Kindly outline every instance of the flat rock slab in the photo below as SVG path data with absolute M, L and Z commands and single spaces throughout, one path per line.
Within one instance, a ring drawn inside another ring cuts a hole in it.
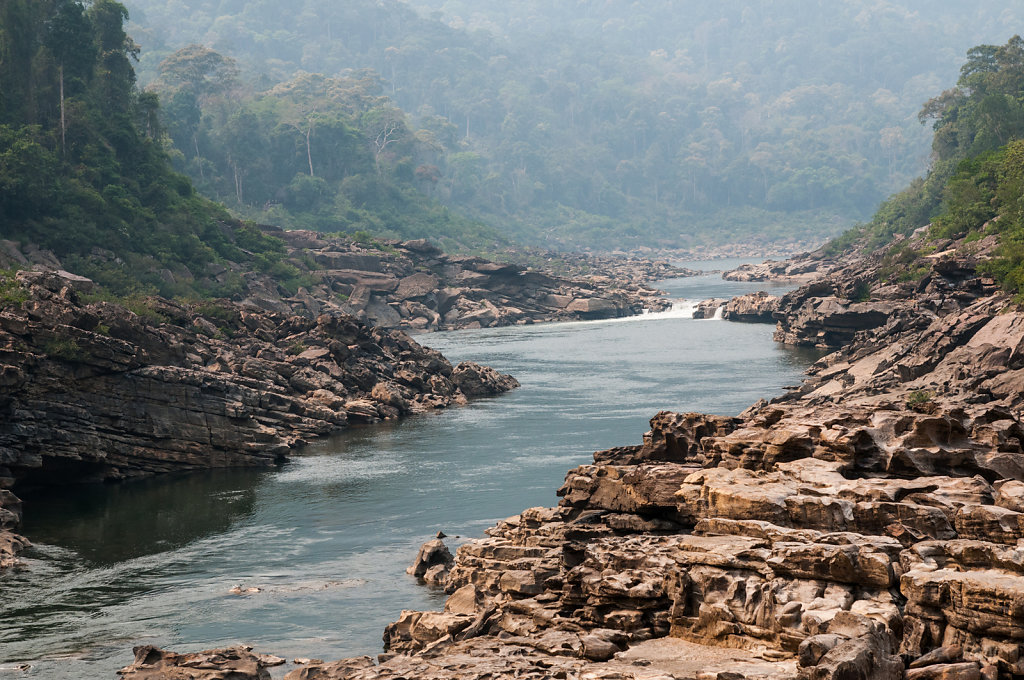
M 632 672 L 636 678 L 667 676 L 683 679 L 712 680 L 735 673 L 749 680 L 781 680 L 795 677 L 797 673 L 796 658 L 776 659 L 774 652 L 706 646 L 677 638 L 667 637 L 637 643 L 605 664 L 608 668 Z M 639 673 L 637 662 L 642 663 L 643 675 Z

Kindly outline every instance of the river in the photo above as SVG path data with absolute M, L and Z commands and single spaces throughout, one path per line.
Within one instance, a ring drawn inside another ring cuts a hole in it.
M 151 644 L 189 652 L 243 642 L 279 656 L 333 658 L 380 652 L 382 628 L 404 609 L 438 608 L 445 594 L 419 585 L 403 572 L 421 543 L 443 529 L 451 547 L 529 506 L 557 504 L 556 490 L 568 469 L 591 460 L 592 451 L 640 442 L 649 418 L 660 409 L 733 414 L 797 381 L 813 356 L 771 342 L 772 327 L 687 318 L 684 304 L 672 312 L 612 321 L 563 323 L 422 335 L 418 340 L 442 351 L 451 361 L 476 360 L 517 376 L 523 387 L 509 394 L 398 422 L 356 428 L 308 447 L 280 469 L 213 471 L 112 485 L 86 486 L 26 497 L 23 531 L 36 545 L 26 555 L 27 568 L 0 575 L 0 677 L 113 678 L 115 670 L 130 662 L 132 645 Z M 760 288 L 710 275 L 660 282 L 672 298 L 727 297 Z M 235 585 L 260 591 L 239 595 L 228 592 Z M 731 268 L 737 262 L 683 265 Z M 24 662 L 32 666 L 25 672 L 8 670 Z

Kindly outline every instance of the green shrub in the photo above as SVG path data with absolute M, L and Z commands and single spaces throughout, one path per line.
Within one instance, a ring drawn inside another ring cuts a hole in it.
M 49 339 L 44 343 L 43 348 L 44 352 L 51 358 L 74 362 L 84 360 L 85 354 L 82 349 L 74 338 L 64 337 L 55 337 Z

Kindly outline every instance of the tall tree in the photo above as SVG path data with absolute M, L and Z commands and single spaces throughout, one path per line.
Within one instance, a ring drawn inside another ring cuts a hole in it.
M 65 88 L 66 80 L 71 79 L 75 81 L 74 93 L 80 91 L 91 77 L 96 57 L 96 46 L 93 40 L 92 27 L 84 7 L 79 0 L 56 0 L 54 12 L 47 26 L 46 45 L 57 62 L 59 85 L 61 149 L 62 154 L 66 154 L 66 133 L 67 129 L 66 106 L 66 91 L 73 88 Z

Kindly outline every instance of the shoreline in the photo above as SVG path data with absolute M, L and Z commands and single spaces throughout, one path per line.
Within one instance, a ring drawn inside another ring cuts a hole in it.
M 486 356 L 486 352 L 482 353 L 477 352 L 476 354 L 472 354 L 456 353 L 451 356 L 474 359 L 478 361 L 483 361 Z M 565 463 L 553 466 L 558 469 L 552 470 L 552 473 L 547 476 L 554 478 L 557 474 L 557 478 L 561 479 L 561 474 L 567 466 Z M 518 505 L 514 503 L 511 504 L 505 503 L 501 512 L 496 514 L 504 515 L 509 513 Z M 445 344 L 443 345 L 434 345 L 447 354 L 449 351 L 454 352 L 454 345 Z M 517 364 L 515 367 L 506 366 L 505 371 L 515 374 L 525 369 Z M 630 431 L 635 431 L 637 435 L 643 430 L 642 425 L 638 422 L 636 425 L 630 427 Z M 452 414 L 443 418 L 444 421 L 450 421 L 454 419 L 461 421 L 461 416 L 454 414 Z M 481 525 L 467 535 L 479 535 L 481 531 L 485 528 L 485 525 Z M 243 585 L 260 585 L 260 581 L 252 581 L 252 579 L 247 577 Z M 301 653 L 307 656 L 316 651 L 315 648 L 307 650 L 304 649 Z M 539 499 L 532 500 L 529 504 L 534 504 L 538 502 L 548 502 L 545 496 L 543 500 Z M 381 621 L 372 627 L 378 629 L 382 627 L 385 621 Z M 757 337 L 760 338 L 766 339 L 766 333 L 757 333 Z M 494 402 L 495 405 L 484 407 L 489 409 L 498 408 L 498 402 Z M 539 325 L 536 329 L 541 335 L 545 334 Z M 371 436 L 365 429 L 366 434 L 357 435 L 357 437 L 362 437 Z M 398 561 L 400 562 L 404 562 L 406 558 L 399 556 Z M 735 408 L 739 410 L 741 407 L 737 401 Z M 619 437 L 611 437 L 611 443 L 615 441 Z M 525 329 L 523 330 L 527 330 L 528 335 L 532 335 L 533 331 Z M 397 615 L 398 611 L 397 606 L 394 610 L 394 614 Z M 465 534 L 466 530 L 464 527 L 460 533 Z M 420 339 L 419 342 L 429 342 L 424 339 Z M 758 390 L 755 390 L 747 393 L 754 394 Z M 418 429 L 422 430 L 423 426 L 419 424 Z M 232 584 L 228 583 L 223 587 L 226 588 Z M 252 570 L 247 570 L 243 573 L 247 574 Z M 550 484 L 543 484 L 542 486 L 546 487 Z M 579 460 L 579 456 L 577 455 L 575 460 Z M 254 571 L 253 574 L 259 573 L 258 571 Z M 785 383 L 783 382 L 779 382 L 780 385 Z M 481 515 L 481 517 L 488 516 L 488 515 Z M 376 645 L 372 645 L 368 648 L 371 648 Z M 771 344 L 762 342 L 761 344 Z M 201 641 L 202 637 L 197 638 Z M 721 327 L 725 333 L 724 327 Z M 458 344 L 457 340 L 454 344 Z M 445 526 L 449 526 L 447 522 Z M 28 650 L 27 646 L 24 650 Z M 609 439 L 606 436 L 605 440 Z M 411 582 L 409 587 L 412 587 Z M 197 641 L 194 638 L 193 642 Z M 613 328 L 618 326 L 616 324 Z M 420 607 L 425 606 L 421 604 Z M 513 368 L 515 370 L 509 370 Z M 415 535 L 418 532 L 414 532 Z M 242 639 L 245 639 L 243 635 Z M 447 339 L 445 342 L 448 343 Z

